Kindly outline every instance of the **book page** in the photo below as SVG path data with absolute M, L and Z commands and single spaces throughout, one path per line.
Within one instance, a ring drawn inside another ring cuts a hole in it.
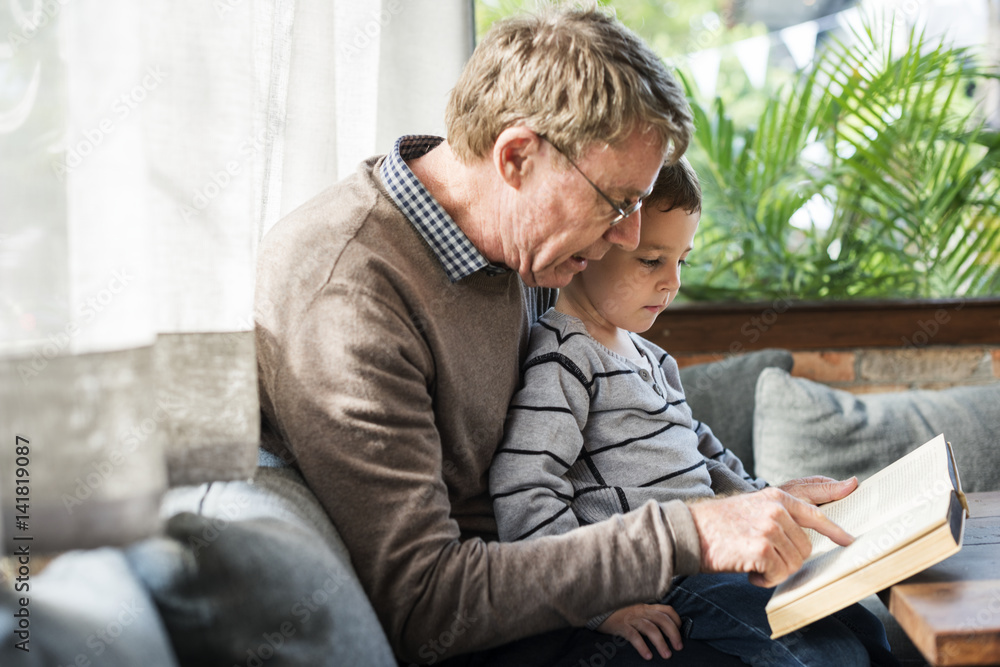
M 948 496 L 953 488 L 949 471 L 950 457 L 943 435 L 939 435 L 861 483 L 853 493 L 845 498 L 820 506 L 824 514 L 856 538 L 882 525 L 890 522 L 913 506 L 941 496 Z M 813 530 L 806 529 L 813 547 L 811 558 L 815 558 L 833 549 L 838 545 Z
M 836 548 L 811 557 L 802 568 L 775 589 L 767 608 L 775 609 L 833 582 L 873 562 L 933 530 L 947 520 L 951 497 L 950 491 L 944 494 L 920 499 L 907 510 L 897 513 L 894 518 L 861 535 L 849 546 Z

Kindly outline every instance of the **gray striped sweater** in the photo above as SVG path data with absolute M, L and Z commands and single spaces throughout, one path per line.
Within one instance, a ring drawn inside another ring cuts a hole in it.
M 646 501 L 688 500 L 764 488 L 766 482 L 750 478 L 739 459 L 721 444 L 707 425 L 693 419 L 682 388 L 676 360 L 660 348 L 635 334 L 630 334 L 639 352 L 647 358 L 653 373 L 601 345 L 587 333 L 581 320 L 551 309 L 532 327 L 528 355 L 522 369 L 522 385 L 509 406 L 503 442 L 490 469 L 490 485 L 501 541 L 513 541 L 564 533 L 578 526 L 597 522 L 641 506 Z

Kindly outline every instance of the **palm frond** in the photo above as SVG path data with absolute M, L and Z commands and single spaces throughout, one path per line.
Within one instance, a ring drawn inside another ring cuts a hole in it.
M 868 23 L 848 42 L 834 40 L 809 71 L 773 97 L 751 127 L 736 127 L 718 97 L 708 110 L 692 101 L 697 131 L 690 157 L 702 179 L 705 199 L 699 251 L 705 264 L 685 277 L 684 292 L 691 298 L 792 296 L 805 299 L 902 296 L 925 297 L 990 294 L 1000 286 L 1000 137 L 985 128 L 965 92 L 968 83 L 996 75 L 979 67 L 968 50 L 930 42 L 922 32 L 910 31 L 905 52 L 893 59 L 879 41 L 881 32 Z M 811 206 L 828 207 L 832 221 L 812 220 Z M 819 157 L 804 161 L 806 152 Z

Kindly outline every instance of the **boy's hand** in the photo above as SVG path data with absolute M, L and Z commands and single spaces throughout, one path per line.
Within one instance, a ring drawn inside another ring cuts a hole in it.
M 667 637 L 675 651 L 683 648 L 680 633 L 681 619 L 672 606 L 657 604 L 637 604 L 617 610 L 598 627 L 598 631 L 623 637 L 631 643 L 645 660 L 652 660 L 652 654 L 643 639 L 644 635 L 656 649 L 662 658 L 667 659 L 673 654 L 663 637 Z
M 825 476 L 811 476 L 788 481 L 778 487 L 802 501 L 814 504 L 829 502 L 845 497 L 855 490 L 858 485 L 857 477 L 852 477 L 846 480 L 839 481 Z

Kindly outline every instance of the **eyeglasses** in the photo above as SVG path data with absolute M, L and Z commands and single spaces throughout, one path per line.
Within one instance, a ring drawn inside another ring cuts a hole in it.
M 617 214 L 609 223 L 610 226 L 614 226 L 626 218 L 634 214 L 641 209 L 644 199 L 651 195 L 651 190 L 643 194 L 634 203 L 627 200 L 619 204 L 614 201 L 597 186 L 566 154 L 566 153 L 544 135 L 538 134 L 537 136 L 547 142 L 569 162 L 598 194 L 610 204 Z

